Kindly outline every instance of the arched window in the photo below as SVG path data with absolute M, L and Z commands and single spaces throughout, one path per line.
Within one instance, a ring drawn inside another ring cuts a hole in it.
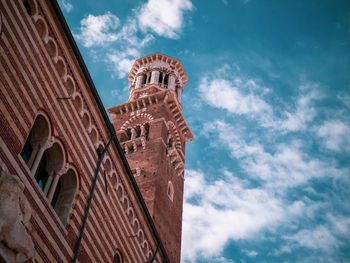
M 123 259 L 120 252 L 118 250 L 114 256 L 113 261 L 113 263 L 123 263 Z
M 164 78 L 164 85 L 168 85 L 168 75 L 165 75 Z
M 50 130 L 48 122 L 44 116 L 40 115 L 38 115 L 34 123 L 25 143 L 20 154 L 25 162 L 26 162 L 29 168 L 31 169 L 34 162 L 34 160 L 37 155 L 39 150 L 44 144 L 47 140 L 50 134 Z
M 141 75 L 143 76 L 142 83 L 142 84 L 146 84 L 147 80 L 147 76 L 145 74 Z
M 65 165 L 65 154 L 62 146 L 59 141 L 50 136 L 50 127 L 46 117 L 40 114 L 36 119 L 24 145 L 20 154 L 30 169 L 31 173 L 38 184 L 40 188 L 47 197 L 49 201 L 64 224 L 66 223 L 75 194 L 77 186 L 77 180 L 75 172 L 72 169 L 68 170 L 68 165 Z
M 52 197 L 51 204 L 54 209 L 62 222 L 65 225 L 67 222 L 76 192 L 77 186 L 77 176 L 73 169 L 69 169 L 64 175 L 60 176 L 55 189 L 54 193 Z
M 174 189 L 173 185 L 171 181 L 170 182 L 169 180 L 168 185 L 167 193 L 170 200 L 173 201 L 174 193 Z

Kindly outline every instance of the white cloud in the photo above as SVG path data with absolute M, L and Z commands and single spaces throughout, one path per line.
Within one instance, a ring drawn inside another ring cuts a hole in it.
M 313 85 L 307 85 L 299 87 L 301 93 L 296 102 L 295 111 L 291 112 L 285 111 L 284 114 L 286 118 L 285 119 L 277 120 L 273 125 L 276 129 L 288 131 L 298 131 L 306 129 L 308 127 L 307 124 L 314 120 L 314 119 L 317 114 L 317 112 L 313 105 L 313 101 L 320 99 L 322 96 Z
M 259 253 L 253 250 L 252 251 L 244 249 L 244 250 L 241 251 L 247 255 L 247 256 L 252 258 L 256 257 Z
M 326 218 L 330 223 L 332 232 L 339 236 L 348 237 L 350 233 L 350 217 L 345 217 L 341 215 L 336 215 L 328 214 Z
M 60 0 L 59 3 L 62 8 L 63 9 L 68 13 L 73 9 L 73 5 L 68 1 L 70 0 Z
M 337 99 L 339 99 L 346 107 L 350 108 L 350 95 L 344 92 L 342 92 L 337 95 Z
M 339 120 L 329 120 L 327 121 L 326 121 L 318 128 L 317 135 L 321 138 L 324 145 L 327 148 L 334 151 L 344 151 L 342 150 L 350 151 L 350 127 L 346 124 L 343 122 Z
M 262 115 L 266 114 L 271 115 L 271 107 L 263 100 L 254 94 L 250 92 L 246 93 L 246 94 L 241 91 L 244 85 L 248 91 L 248 86 L 253 86 L 257 84 L 253 81 L 247 81 L 237 78 L 233 81 L 228 80 L 221 78 L 208 79 L 207 77 L 202 78 L 199 86 L 199 90 L 202 97 L 208 104 L 214 107 L 221 108 L 226 110 L 232 113 L 239 114 L 253 114 Z
M 200 171 L 191 170 L 187 170 L 184 197 L 183 231 L 182 246 L 182 258 L 183 262 L 195 262 L 200 258 L 204 258 L 209 262 L 216 262 L 220 254 L 231 239 L 235 241 L 260 238 L 264 236 L 263 232 L 268 231 L 275 231 L 282 225 L 289 225 L 296 220 L 301 217 L 309 216 L 309 212 L 313 214 L 318 206 L 314 206 L 312 202 L 307 204 L 302 201 L 289 201 L 280 195 L 270 189 L 263 187 L 250 187 L 247 181 L 240 179 L 227 170 L 222 172 L 224 179 L 216 180 L 210 183 L 205 180 L 206 175 Z M 252 258 L 257 256 L 258 252 L 251 250 L 242 250 L 243 253 Z
M 264 100 L 264 95 L 270 92 L 270 90 L 257 83 L 254 79 L 244 77 L 237 65 L 233 70 L 230 65 L 225 64 L 212 73 L 208 74 L 200 80 L 198 89 L 203 100 L 213 107 L 223 109 L 233 114 L 242 115 L 246 115 L 253 119 L 258 120 L 261 126 L 283 132 L 293 132 L 305 130 L 311 122 L 315 119 L 317 112 L 314 106 L 314 102 L 323 97 L 318 90 L 318 85 L 313 83 L 305 83 L 298 88 L 299 94 L 293 106 L 291 110 L 283 110 L 278 118 L 275 112 L 276 110 Z
M 104 46 L 111 42 L 118 40 L 118 34 L 114 32 L 118 27 L 120 22 L 118 17 L 107 11 L 104 15 L 96 16 L 89 14 L 86 18 L 82 19 L 80 23 L 81 25 L 79 34 L 75 34 L 75 37 L 82 42 L 85 47 L 98 46 Z
M 81 26 L 78 33 L 73 35 L 86 47 L 97 47 L 101 49 L 91 49 L 90 53 L 97 59 L 101 59 L 107 63 L 118 78 L 124 78 L 130 70 L 135 60 L 141 57 L 142 49 L 147 46 L 155 40 L 154 34 L 148 33 L 149 29 L 159 35 L 171 38 L 178 38 L 184 23 L 184 12 L 192 10 L 193 6 L 190 0 L 177 0 L 173 1 L 167 0 L 150 0 L 138 8 L 134 9 L 133 15 L 129 15 L 121 28 L 119 18 L 110 12 L 97 16 L 90 14 L 80 22 Z M 62 0 L 64 4 L 66 0 Z
M 118 17 L 107 11 L 104 15 L 96 16 L 90 14 L 80 22 L 81 24 L 80 33 L 75 35 L 76 38 L 81 41 L 85 47 L 98 47 L 101 49 L 91 49 L 90 53 L 98 60 L 104 60 L 110 67 L 115 74 L 120 78 L 124 78 L 130 70 L 135 60 L 140 57 L 142 48 L 150 44 L 155 39 L 152 34 L 146 34 L 139 38 L 138 33 L 139 29 L 134 17 L 128 17 L 122 27 L 119 26 L 120 22 Z M 105 47 L 113 42 L 114 46 L 109 45 L 108 48 Z
M 113 65 L 113 71 L 117 72 L 118 78 L 124 78 L 129 72 L 136 58 L 137 59 L 140 55 L 140 54 L 138 50 L 134 48 L 128 48 L 124 51 L 107 54 L 106 62 Z
M 284 239 L 291 241 L 295 243 L 299 246 L 300 246 L 312 249 L 319 249 L 323 251 L 332 251 L 334 248 L 338 243 L 336 239 L 331 232 L 327 227 L 322 225 L 318 225 L 313 229 L 304 229 L 291 236 L 285 236 Z
M 219 263 L 235 263 L 235 262 L 234 260 L 225 258 L 221 256 L 220 256 L 216 258 L 214 258 L 210 261 L 212 262 Z
M 193 8 L 192 2 L 189 0 L 150 0 L 142 6 L 139 11 L 138 18 L 139 26 L 144 33 L 150 30 L 161 36 L 174 39 L 178 38 L 184 23 L 184 12 L 192 10 Z
M 328 176 L 336 177 L 343 173 L 335 168 L 331 163 L 312 158 L 306 154 L 301 149 L 301 143 L 297 141 L 287 144 L 277 144 L 274 150 L 270 152 L 266 151 L 263 145 L 255 141 L 247 141 L 243 138 L 247 133 L 223 121 L 217 121 L 205 124 L 203 131 L 204 136 L 209 136 L 213 133 L 216 140 L 212 142 L 213 146 L 226 147 L 231 153 L 232 157 L 240 161 L 241 166 L 250 177 L 262 180 L 268 187 L 283 191 L 285 188 L 297 186 L 305 183 L 312 178 Z
M 152 42 L 155 38 L 152 34 L 146 34 L 141 40 L 138 36 L 137 38 L 137 33 L 139 29 L 136 22 L 134 17 L 129 17 L 122 28 L 118 34 L 118 38 L 123 41 L 126 45 L 130 45 L 134 47 L 140 48 L 145 46 Z
M 264 227 L 268 227 L 284 219 L 285 205 L 279 200 L 262 189 L 253 188 L 251 189 L 246 187 L 244 182 L 234 177 L 228 172 L 226 172 L 227 180 L 218 180 L 211 184 L 207 183 L 204 179 L 204 174 L 197 171 L 190 170 L 186 172 L 185 196 L 183 226 L 182 257 L 185 262 L 194 262 L 197 257 L 203 257 L 208 258 L 217 256 L 223 249 L 229 240 L 238 240 L 244 238 L 250 238 Z M 191 199 L 197 200 L 192 203 Z

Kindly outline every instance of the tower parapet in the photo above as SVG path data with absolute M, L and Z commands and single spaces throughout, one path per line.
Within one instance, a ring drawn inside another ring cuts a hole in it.
M 155 53 L 153 54 L 136 60 L 132 68 L 128 77 L 130 84 L 130 99 L 134 98 L 134 94 L 138 96 L 141 94 L 146 94 L 149 86 L 151 85 L 156 87 L 160 90 L 165 89 L 173 92 L 179 103 L 181 102 L 181 96 L 183 89 L 187 82 L 188 78 L 179 60 L 175 59 L 159 53 Z

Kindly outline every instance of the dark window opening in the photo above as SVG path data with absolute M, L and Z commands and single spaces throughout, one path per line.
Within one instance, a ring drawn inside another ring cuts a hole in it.
M 24 0 L 26 1 L 23 1 L 24 6 L 26 10 L 29 15 L 32 15 L 32 9 L 30 5 L 28 0 Z
M 113 259 L 113 263 L 122 263 L 123 262 L 122 259 L 121 255 L 118 253 L 116 253 Z
M 171 196 L 171 190 L 169 186 L 168 189 L 168 195 Z
M 168 83 L 168 75 L 165 75 L 164 80 L 164 84 L 167 85 Z
M 23 159 L 26 163 L 28 163 L 32 153 L 33 153 L 33 148 L 31 144 L 32 134 L 32 130 L 29 134 L 24 146 L 20 154 Z
M 52 199 L 51 204 L 63 224 L 66 225 L 72 207 L 76 192 L 77 188 L 77 180 L 76 173 L 70 168 L 67 173 L 61 176 L 58 181 L 54 194 Z
M 59 195 L 61 191 L 62 185 L 62 179 L 60 178 L 57 184 L 53 197 L 51 203 L 51 204 L 54 209 L 58 200 Z
M 49 175 L 46 170 L 47 164 L 47 157 L 46 150 L 42 157 L 40 161 L 39 165 L 35 174 L 35 176 L 34 176 L 39 186 L 43 191 L 48 179 Z

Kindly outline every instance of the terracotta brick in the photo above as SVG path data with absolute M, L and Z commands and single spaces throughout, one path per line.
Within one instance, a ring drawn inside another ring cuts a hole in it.
M 186 76 L 179 61 L 160 54 L 156 53 L 147 57 L 139 59 L 134 65 L 129 76 L 131 94 L 129 101 L 124 104 L 113 107 L 108 110 L 113 121 L 116 130 L 119 136 L 123 135 L 122 146 L 125 150 L 127 159 L 132 170 L 141 172 L 135 174 L 137 183 L 165 247 L 171 262 L 180 262 L 181 248 L 181 242 L 184 172 L 184 148 L 186 142 L 194 139 L 192 134 L 181 112 L 182 108 L 180 102 L 181 92 L 187 81 Z M 173 76 L 172 84 L 177 83 L 177 86 L 166 85 L 156 78 L 161 70 L 163 75 Z M 168 188 L 170 180 L 174 189 L 173 201 L 168 196 Z M 149 127 L 146 137 L 139 132 L 142 126 Z M 151 83 L 144 83 L 142 76 L 152 75 Z M 143 147 L 133 147 L 143 140 Z M 180 65 L 174 69 L 171 63 Z M 143 104 L 142 110 L 137 106 Z M 129 151 L 132 146 L 134 151 Z M 187 128 L 187 134 L 183 130 Z

